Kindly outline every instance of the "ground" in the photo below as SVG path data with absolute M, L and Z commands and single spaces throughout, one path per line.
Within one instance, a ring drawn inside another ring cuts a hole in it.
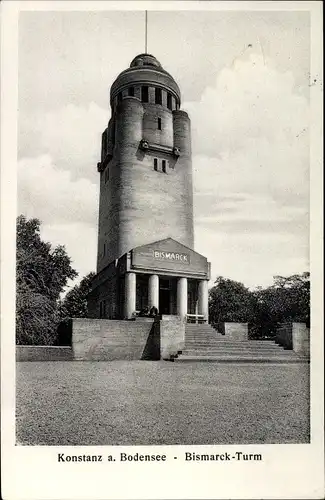
M 17 362 L 17 399 L 16 403 L 17 443 L 27 445 L 139 445 L 289 443 L 309 442 L 309 364 L 260 364 L 210 363 L 204 362 L 182 363 L 138 361 L 93 362 Z

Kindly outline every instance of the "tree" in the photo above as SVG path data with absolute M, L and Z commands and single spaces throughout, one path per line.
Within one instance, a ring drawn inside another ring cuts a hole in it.
M 79 284 L 74 286 L 60 302 L 59 309 L 60 322 L 57 331 L 57 345 L 71 345 L 72 337 L 72 318 L 81 318 L 88 317 L 87 296 L 91 289 L 91 283 L 96 273 L 91 272 L 83 278 Z
M 309 325 L 310 317 L 310 291 L 309 272 L 285 277 L 275 275 L 273 285 L 266 288 L 259 288 L 252 292 L 241 283 L 219 276 L 209 292 L 209 311 L 211 323 L 220 330 L 223 322 L 249 322 L 249 334 L 251 338 L 259 338 L 267 336 L 274 336 L 279 323 L 286 322 L 305 322 Z
M 209 292 L 209 314 L 211 323 L 217 327 L 222 323 L 227 322 L 247 322 L 251 320 L 253 307 L 253 298 L 251 292 L 242 283 L 219 276 L 216 280 L 214 285 Z
M 63 321 L 70 318 L 82 318 L 88 316 L 87 300 L 87 296 L 90 291 L 91 287 L 91 283 L 96 273 L 92 272 L 87 275 L 80 281 L 79 285 L 75 285 L 66 295 L 62 300 L 60 304 L 60 316 Z
M 280 311 L 284 319 L 299 322 L 304 322 L 309 323 L 310 319 L 310 272 L 303 272 L 305 273 L 292 275 L 288 277 L 276 276 L 274 278 L 274 282 L 273 289 L 278 291 L 279 299 L 277 306 L 281 307 Z
M 71 260 L 67 254 L 64 247 L 60 245 L 54 248 L 48 243 L 43 241 L 40 236 L 40 221 L 35 218 L 28 220 L 21 214 L 17 219 L 16 273 L 17 296 L 16 303 L 16 343 L 21 344 L 52 344 L 55 340 L 57 326 L 59 319 L 58 302 L 60 294 L 66 285 L 68 280 L 76 277 L 77 273 L 71 266 Z
M 310 318 L 310 276 L 308 272 L 294 275 L 288 277 L 278 276 L 274 276 L 274 283 L 270 287 L 253 292 L 255 297 L 255 307 L 254 318 L 256 336 L 267 335 L 274 336 L 279 323 L 285 322 L 303 322 L 309 324 Z

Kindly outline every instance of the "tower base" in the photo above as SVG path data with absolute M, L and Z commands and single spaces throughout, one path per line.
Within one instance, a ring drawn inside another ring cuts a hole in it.
M 210 277 L 210 267 L 207 259 L 193 250 L 170 238 L 134 248 L 120 258 L 112 262 L 96 275 L 92 284 L 92 289 L 88 297 L 88 307 L 89 317 L 95 319 L 132 319 L 143 316 L 149 316 L 150 310 L 154 315 L 177 316 L 184 322 L 188 320 L 195 322 L 208 322 L 208 281 Z

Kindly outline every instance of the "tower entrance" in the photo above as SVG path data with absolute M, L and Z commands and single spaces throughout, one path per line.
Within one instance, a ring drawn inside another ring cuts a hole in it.
M 177 278 L 169 278 L 159 277 L 159 310 L 160 314 L 165 315 L 173 315 L 177 314 L 177 302 L 176 298 L 177 294 Z
M 159 310 L 160 314 L 168 315 L 171 314 L 171 280 L 169 279 L 160 278 L 159 283 Z

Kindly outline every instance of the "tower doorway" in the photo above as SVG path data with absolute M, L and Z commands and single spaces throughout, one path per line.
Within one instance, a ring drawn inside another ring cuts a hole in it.
M 171 284 L 169 279 L 160 278 L 159 283 L 159 313 L 164 315 L 168 315 L 171 314 Z

